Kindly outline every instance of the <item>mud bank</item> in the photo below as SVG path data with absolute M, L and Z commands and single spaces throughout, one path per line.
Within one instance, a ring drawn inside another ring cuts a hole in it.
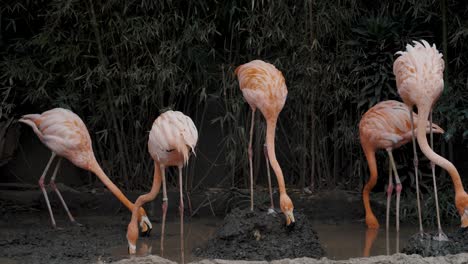
M 6 221 L 0 224 L 0 256 L 13 262 L 11 263 L 65 263 L 69 264 L 82 263 L 92 263 L 99 259 L 109 261 L 121 259 L 121 257 L 112 256 L 108 249 L 120 245 L 125 245 L 125 235 L 126 223 L 128 223 L 128 216 L 124 215 L 94 216 L 84 216 L 77 219 L 83 226 L 79 226 L 71 225 L 62 213 L 56 213 L 59 229 L 55 230 L 51 227 L 47 214 L 39 213 L 34 215 L 28 214 L 19 214 L 3 216 Z
M 468 262 L 468 253 L 462 253 L 462 254 L 434 257 L 423 257 L 419 255 L 412 255 L 398 254 L 387 256 L 379 256 L 367 258 L 354 258 L 347 260 L 342 260 L 336 261 L 325 258 L 319 259 L 306 258 L 288 259 L 277 260 L 269 262 L 265 261 L 246 261 L 212 260 L 203 260 L 195 262 L 191 262 L 190 264 L 262 264 L 270 263 L 275 264 L 372 264 L 383 263 L 388 264 L 392 263 L 405 264 L 460 264 Z M 161 258 L 157 256 L 148 256 L 145 257 L 121 260 L 113 263 L 123 264 L 132 263 L 142 264 L 151 263 L 157 263 L 172 264 L 177 263 L 166 259 Z
M 255 211 L 235 209 L 225 217 L 222 225 L 213 238 L 209 240 L 206 246 L 201 248 L 195 249 L 194 254 L 199 257 L 214 258 L 249 260 L 271 260 L 285 258 L 310 257 L 317 258 L 324 256 L 325 252 L 319 242 L 317 234 L 313 229 L 307 217 L 301 212 L 295 212 L 296 223 L 293 229 L 286 229 L 284 215 L 281 213 L 269 214 L 265 211 Z
M 464 252 L 468 252 L 468 228 L 459 228 L 456 232 L 448 233 L 447 236 L 450 239 L 447 241 L 440 241 L 432 239 L 438 234 L 436 233 L 424 233 L 422 237 L 419 233 L 412 236 L 406 246 L 402 251 L 403 252 L 409 254 L 417 254 L 425 257 L 434 256 L 441 256 L 451 254 L 456 254 Z

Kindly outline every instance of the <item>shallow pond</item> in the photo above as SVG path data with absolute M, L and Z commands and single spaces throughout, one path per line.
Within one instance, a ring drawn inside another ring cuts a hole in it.
M 366 230 L 364 223 L 344 223 L 339 225 L 319 223 L 315 222 L 314 227 L 318 234 L 320 241 L 326 252 L 326 256 L 330 259 L 339 260 L 357 257 L 383 255 L 398 253 L 405 245 L 406 241 L 419 230 L 416 226 L 401 225 L 398 237 L 393 226 L 387 235 L 384 227 L 376 231 Z M 202 247 L 214 233 L 222 220 L 218 218 L 194 218 L 185 223 L 185 250 L 186 262 L 192 261 L 201 259 L 194 256 L 193 251 L 198 247 Z M 180 242 L 179 237 L 179 222 L 168 222 L 166 226 L 165 248 L 163 257 L 175 261 L 179 261 Z M 160 225 L 156 224 L 150 238 L 140 238 L 137 248 L 137 255 L 141 256 L 152 254 L 161 256 L 160 252 Z M 127 256 L 127 249 L 126 245 L 110 248 L 111 254 L 115 256 Z

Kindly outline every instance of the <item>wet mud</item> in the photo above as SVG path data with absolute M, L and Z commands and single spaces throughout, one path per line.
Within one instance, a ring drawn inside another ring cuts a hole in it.
M 99 259 L 106 262 L 122 259 L 120 257 L 111 255 L 108 249 L 114 246 L 126 244 L 124 234 L 129 217 L 122 215 L 96 216 L 79 217 L 79 221 L 83 226 L 71 225 L 63 214 L 57 214 L 60 228 L 56 229 L 52 228 L 47 214 L 37 213 L 35 215 L 27 214 L 18 214 L 6 216 L 2 216 L 3 220 L 0 224 L 0 257 L 21 263 L 65 263 L 69 264 L 80 263 L 92 263 Z
M 421 236 L 419 233 L 412 236 L 407 243 L 407 245 L 403 248 L 402 252 L 408 254 L 417 254 L 425 257 L 438 256 L 442 256 L 450 254 L 456 254 L 466 252 L 468 252 L 468 228 L 460 228 L 456 231 L 448 234 L 447 233 L 448 241 L 439 241 L 434 239 L 437 235 L 437 233 L 425 233 Z
M 248 209 L 233 209 L 225 218 L 222 225 L 204 247 L 193 249 L 196 256 L 213 259 L 218 258 L 224 259 L 245 260 L 273 260 L 277 259 L 307 257 L 318 258 L 326 255 L 320 243 L 317 235 L 307 217 L 301 212 L 295 211 L 296 224 L 292 230 L 285 227 L 285 221 L 283 213 L 269 214 L 265 211 L 256 211 L 252 212 Z

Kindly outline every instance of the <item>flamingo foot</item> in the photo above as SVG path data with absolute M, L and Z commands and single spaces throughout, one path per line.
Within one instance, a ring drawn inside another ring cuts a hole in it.
M 433 236 L 433 240 L 438 241 L 449 241 L 449 239 L 446 234 L 442 231 L 440 230 L 437 236 Z
M 277 213 L 274 208 L 271 208 L 271 206 L 268 210 L 267 214 L 269 214 L 270 216 L 270 214 L 274 215 L 278 214 Z
M 84 225 L 80 223 L 75 220 L 76 221 L 72 221 L 72 224 L 79 227 L 83 227 Z

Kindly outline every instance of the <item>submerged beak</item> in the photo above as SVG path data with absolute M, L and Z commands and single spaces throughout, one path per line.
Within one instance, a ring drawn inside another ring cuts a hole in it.
M 292 230 L 294 228 L 295 224 L 295 219 L 292 211 L 288 211 L 285 213 L 286 219 L 286 227 L 290 230 Z
M 466 209 L 465 208 L 464 213 L 461 218 L 461 227 L 464 228 L 468 227 L 468 209 Z
M 131 256 L 132 255 L 136 254 L 136 246 L 130 243 L 128 245 L 128 252 Z

